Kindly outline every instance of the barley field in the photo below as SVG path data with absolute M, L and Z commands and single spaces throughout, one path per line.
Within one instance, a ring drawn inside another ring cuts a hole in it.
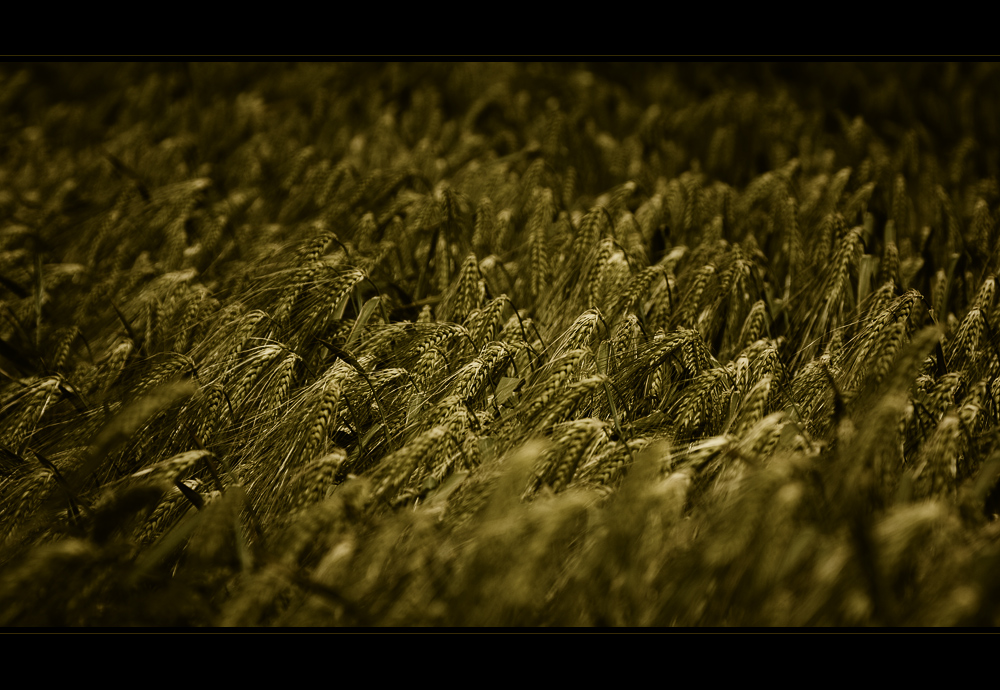
M 44 64 L 7 62 L 0 72 L 0 626 L 201 626 L 522 626 L 993 626 L 1000 622 L 1000 264 L 1000 67 L 994 64 L 417 64 Z

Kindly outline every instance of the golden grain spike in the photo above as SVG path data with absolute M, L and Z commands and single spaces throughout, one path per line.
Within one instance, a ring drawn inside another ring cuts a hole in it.
M 474 254 L 469 254 L 463 263 L 458 275 L 454 291 L 445 312 L 444 318 L 451 321 L 460 322 L 464 321 L 472 311 L 480 309 L 485 300 L 485 280 L 479 268 L 478 260 Z
M 337 419 L 342 394 L 339 382 L 335 380 L 328 380 L 325 384 L 307 427 L 303 443 L 301 456 L 306 459 L 311 459 L 321 450 L 329 428 Z
M 573 322 L 567 331 L 565 336 L 566 340 L 566 350 L 570 350 L 583 349 L 589 347 L 591 341 L 603 319 L 599 310 L 595 309 L 588 309 Z
M 479 202 L 475 214 L 472 243 L 474 248 L 487 254 L 493 251 L 496 220 L 496 212 L 490 197 L 482 197 Z
M 605 237 L 613 236 L 613 226 L 609 218 L 607 210 L 602 206 L 594 206 L 587 213 L 580 222 L 579 228 L 571 252 L 578 262 L 583 260 L 593 247 L 597 245 L 598 241 Z
M 490 342 L 482 350 L 478 356 L 458 373 L 455 385 L 455 389 L 460 398 L 470 402 L 476 399 L 483 391 L 487 383 L 496 378 L 509 364 L 513 356 L 513 350 L 505 344 L 497 342 Z
M 332 489 L 336 486 L 341 468 L 347 460 L 347 454 L 343 448 L 334 448 L 328 453 L 307 462 L 297 473 L 286 489 L 287 494 L 290 498 L 290 510 L 297 510 L 315 504 L 327 497 Z
M 655 281 L 663 276 L 663 269 L 657 265 L 645 268 L 633 277 L 619 299 L 613 310 L 614 313 L 620 313 L 637 307 L 637 303 L 642 296 L 646 294 L 650 287 Z
M 445 452 L 448 446 L 444 442 L 451 439 L 448 427 L 438 426 L 431 429 L 384 459 L 373 472 L 371 477 L 373 489 L 371 494 L 377 499 L 391 500 L 418 468 L 427 465 L 437 453 Z

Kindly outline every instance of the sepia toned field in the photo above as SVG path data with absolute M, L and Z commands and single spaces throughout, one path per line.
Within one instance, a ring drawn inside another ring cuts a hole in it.
M 993 626 L 1000 622 L 1000 247 L 1000 67 L 992 64 L 677 64 L 314 63 L 0 64 L 0 626 Z

